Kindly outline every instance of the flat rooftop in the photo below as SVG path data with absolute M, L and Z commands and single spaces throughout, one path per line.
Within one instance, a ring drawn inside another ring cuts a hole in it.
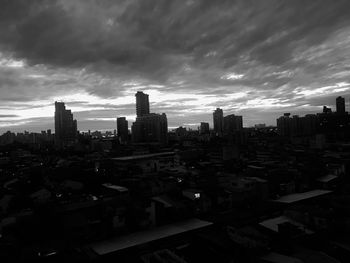
M 326 183 L 338 178 L 336 175 L 328 174 L 330 175 L 323 176 L 316 179 L 316 181 L 324 183 Z
M 163 152 L 161 153 L 146 154 L 140 155 L 136 155 L 120 157 L 111 158 L 111 160 L 120 161 L 128 161 L 144 159 L 148 159 L 157 157 L 170 156 L 175 154 L 175 152 Z
M 122 186 L 114 185 L 109 183 L 105 183 L 101 185 L 107 188 L 121 192 L 128 192 L 128 188 Z
M 311 234 L 314 232 L 306 228 L 305 227 L 304 225 L 298 222 L 297 222 L 290 218 L 286 216 L 280 216 L 278 217 L 277 217 L 265 220 L 259 223 L 259 225 L 260 225 L 271 230 L 275 232 L 278 232 L 278 225 L 287 222 L 292 224 L 304 230 L 306 234 Z
M 283 203 L 292 203 L 308 199 L 331 193 L 333 191 L 327 190 L 315 189 L 317 190 L 313 190 L 306 192 L 300 193 L 296 193 L 288 195 L 283 196 L 278 199 L 272 201 Z
M 287 263 L 303 263 L 303 261 L 295 257 L 293 257 L 277 253 L 273 252 L 272 252 L 268 254 L 261 257 L 260 258 L 264 261 L 262 262 L 280 263 L 282 262 Z
M 144 231 L 133 233 L 126 235 L 117 237 L 103 241 L 91 244 L 90 247 L 99 255 L 104 255 L 124 249 L 139 245 L 153 241 L 171 236 L 182 233 L 202 228 L 213 224 L 210 222 L 201 220 L 193 218 L 189 220 L 178 222 Z

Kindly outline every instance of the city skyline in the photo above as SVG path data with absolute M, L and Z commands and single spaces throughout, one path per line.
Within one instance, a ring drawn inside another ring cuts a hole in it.
M 314 2 L 292 1 L 266 1 L 252 5 L 244 1 L 186 1 L 173 1 L 169 3 L 161 1 L 74 1 L 60 0 L 47 2 L 39 0 L 35 1 L 12 1 L 4 6 L 0 14 L 1 24 L 0 29 L 4 37 L 0 41 L 0 132 L 29 130 L 34 131 L 53 129 L 54 101 L 64 101 L 78 121 L 78 130 L 114 130 L 116 117 L 125 116 L 130 123 L 135 120 L 134 95 L 138 89 L 150 95 L 150 107 L 156 112 L 166 112 L 170 127 L 187 126 L 197 127 L 202 122 L 209 122 L 212 128 L 212 112 L 219 106 L 227 114 L 236 114 L 244 117 L 244 126 L 248 127 L 258 123 L 276 125 L 276 119 L 285 112 L 302 115 L 320 112 L 324 104 L 335 110 L 335 98 L 341 96 L 345 98 L 347 111 L 349 107 L 350 86 L 349 81 L 350 17 L 347 11 L 350 6 L 349 1 L 318 1 Z
M 135 95 L 136 98 L 135 107 L 136 114 L 134 119 L 128 119 L 124 116 L 117 116 L 115 120 L 115 126 L 108 129 L 92 129 L 88 128 L 84 130 L 77 129 L 79 126 L 77 120 L 74 120 L 75 124 L 75 129 L 82 132 L 99 131 L 107 131 L 109 132 L 114 131 L 118 131 L 118 136 L 123 136 L 125 140 L 125 135 L 119 134 L 120 127 L 122 127 L 118 125 L 126 126 L 121 129 L 128 129 L 124 132 L 128 133 L 127 131 L 131 132 L 134 121 L 137 121 L 137 112 L 145 111 L 147 114 L 139 116 L 152 116 L 157 115 L 161 116 L 160 114 L 150 113 L 149 100 L 149 94 L 146 94 L 141 91 L 137 91 Z M 224 123 L 225 119 L 234 118 L 238 118 L 238 123 L 238 127 L 247 128 L 256 127 L 256 125 L 263 125 L 260 123 L 254 123 L 253 125 L 247 126 L 244 125 L 244 116 L 238 116 L 234 114 L 225 112 L 220 108 L 216 108 L 211 114 L 211 120 L 208 122 L 204 122 L 200 120 L 192 125 L 182 125 L 171 127 L 169 125 L 168 130 L 175 130 L 180 127 L 192 129 L 196 129 L 202 133 L 203 125 L 210 125 L 205 129 L 209 129 L 215 132 L 220 133 L 224 133 Z M 304 117 L 312 115 L 312 116 L 316 117 L 316 114 L 325 113 L 325 110 L 335 113 L 344 113 L 348 114 L 346 105 L 345 98 L 338 96 L 335 100 L 335 108 L 324 106 L 322 111 L 312 113 L 308 112 L 305 116 L 292 112 L 284 113 L 277 117 L 274 124 L 270 124 L 262 123 L 267 127 L 269 126 L 278 127 L 279 118 L 280 119 L 284 116 L 289 116 Z M 73 118 L 73 113 L 71 113 L 71 110 L 65 110 L 65 104 L 67 103 L 61 101 L 59 102 L 55 101 L 54 105 L 56 109 L 54 116 L 54 123 L 53 121 L 54 130 L 56 130 L 56 119 L 57 105 L 63 105 L 63 109 Z M 3 133 L 10 131 L 11 132 L 18 132 L 16 133 L 28 132 L 28 130 L 5 130 Z M 139 97 L 140 95 L 147 98 L 146 103 L 139 101 Z M 46 131 L 42 129 L 40 130 L 29 130 L 29 132 L 41 132 Z M 220 127 L 215 126 L 218 121 L 221 122 Z M 118 124 L 119 121 L 127 123 L 125 124 Z M 217 114 L 221 115 L 218 118 Z M 143 109 L 140 108 L 142 104 Z M 132 121 L 130 124 L 128 121 Z M 49 127 L 48 130 L 52 130 Z M 237 124 L 232 124 L 236 126 Z M 237 129 L 232 127 L 230 128 Z

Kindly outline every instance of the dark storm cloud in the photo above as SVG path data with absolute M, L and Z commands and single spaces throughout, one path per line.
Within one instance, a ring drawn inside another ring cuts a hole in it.
M 139 1 L 78 1 L 40 0 L 28 1 L 11 0 L 3 1 L 0 15 L 2 36 L 1 44 L 18 57 L 27 59 L 31 63 L 39 63 L 69 66 L 86 66 L 105 61 L 112 65 L 120 66 L 118 70 L 127 72 L 134 71 L 147 75 L 167 76 L 169 72 L 179 69 L 185 63 L 193 63 L 197 67 L 213 66 L 213 61 L 220 68 L 225 68 L 240 64 L 250 67 L 249 61 L 255 60 L 268 64 L 281 65 L 290 59 L 296 45 L 310 46 L 321 42 L 342 23 L 347 23 L 349 19 L 350 2 L 345 0 L 333 1 L 328 0 L 308 1 L 248 1 L 244 0 L 230 1 L 169 1 L 161 0 Z M 205 55 L 213 50 L 218 53 L 212 60 L 205 59 Z

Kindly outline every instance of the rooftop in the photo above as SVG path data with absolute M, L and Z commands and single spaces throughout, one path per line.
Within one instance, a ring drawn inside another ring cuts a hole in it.
M 110 189 L 115 190 L 117 190 L 119 192 L 127 192 L 128 190 L 128 188 L 122 186 L 114 185 L 109 183 L 105 183 L 101 185 L 103 186 Z
M 261 259 L 265 261 L 266 262 L 270 262 L 275 263 L 273 262 L 280 263 L 278 262 L 293 263 L 302 263 L 303 261 L 295 257 L 292 257 L 285 255 L 273 252 L 270 253 L 261 257 Z
M 176 153 L 174 152 L 163 152 L 161 153 L 147 154 L 139 155 L 127 156 L 123 157 L 119 157 L 111 158 L 111 160 L 120 161 L 129 161 L 133 160 L 148 159 L 156 157 L 160 157 L 173 155 Z
M 316 181 L 320 182 L 325 183 L 329 182 L 339 177 L 335 176 L 337 175 L 328 174 L 330 175 L 323 176 L 316 179 Z
M 189 220 L 179 222 L 171 224 L 140 232 L 133 233 L 126 235 L 117 237 L 107 240 L 91 244 L 91 248 L 99 255 L 103 255 L 118 251 L 124 249 L 139 245 L 152 241 L 182 233 L 211 225 L 213 223 L 193 218 Z
M 285 203 L 292 203 L 311 198 L 316 197 L 327 194 L 332 192 L 333 191 L 317 189 L 316 190 L 312 190 L 307 192 L 300 193 L 296 193 L 288 195 L 283 196 L 278 199 L 272 201 L 278 202 Z
M 277 217 L 265 220 L 258 224 L 269 229 L 275 232 L 278 232 L 278 225 L 284 223 L 288 222 L 304 230 L 306 234 L 310 234 L 314 233 L 310 230 L 305 228 L 303 224 L 297 222 L 286 216 L 281 216 Z

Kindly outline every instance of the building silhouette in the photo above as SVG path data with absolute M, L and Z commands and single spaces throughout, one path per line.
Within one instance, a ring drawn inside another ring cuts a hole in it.
M 339 114 L 344 114 L 345 112 L 345 99 L 342 97 L 340 96 L 336 98 L 336 112 Z
M 213 117 L 214 131 L 216 135 L 222 135 L 223 131 L 224 122 L 223 111 L 222 109 L 218 108 L 213 112 Z
M 242 116 L 237 116 L 233 114 L 232 114 L 224 117 L 224 134 L 229 134 L 234 133 L 234 132 L 243 130 L 243 120 Z
M 55 105 L 55 141 L 57 145 L 61 145 L 62 146 L 67 143 L 76 141 L 75 140 L 77 135 L 77 121 L 74 119 L 71 110 L 66 110 L 64 102 L 57 102 L 56 100 Z
M 117 119 L 117 134 L 119 138 L 120 142 L 124 143 L 128 141 L 128 122 L 125 117 L 120 117 L 118 118 Z
M 137 117 L 136 122 L 133 123 L 132 130 L 132 134 L 133 142 L 138 143 L 159 143 L 163 145 L 167 143 L 167 135 L 168 129 L 167 118 L 165 113 L 159 114 L 152 113 L 139 117 Z
M 326 106 L 323 106 L 323 113 L 326 114 L 331 114 L 332 113 L 332 109 Z
M 135 94 L 136 100 L 136 113 L 137 117 L 140 117 L 146 115 L 150 113 L 149 100 L 149 95 L 144 93 L 140 91 L 139 91 Z
M 319 120 L 316 114 L 308 114 L 301 118 L 301 122 L 302 130 L 303 135 L 309 136 L 315 134 L 317 131 L 319 124 Z
M 163 145 L 167 144 L 168 140 L 168 127 L 167 118 L 165 113 L 159 114 L 153 113 L 149 113 L 149 95 L 139 91 L 135 94 L 136 98 L 136 111 L 137 115 L 136 120 L 132 126 L 132 139 L 134 143 L 158 143 Z
M 279 135 L 284 136 L 289 136 L 291 133 L 291 122 L 290 113 L 284 113 L 284 115 L 278 118 L 277 121 L 277 130 Z
M 201 122 L 200 125 L 200 134 L 209 134 L 210 130 L 209 125 L 209 123 L 203 122 Z
M 345 138 L 350 130 L 350 116 L 345 110 L 345 99 L 341 97 L 336 97 L 336 112 L 332 112 L 332 109 L 324 105 L 323 108 L 322 113 L 312 114 L 308 114 L 303 117 L 299 117 L 298 115 L 293 115 L 293 117 L 290 117 L 290 113 L 286 113 L 282 116 L 277 119 L 277 130 L 279 135 L 284 136 L 312 136 L 316 134 L 326 134 L 330 138 Z

